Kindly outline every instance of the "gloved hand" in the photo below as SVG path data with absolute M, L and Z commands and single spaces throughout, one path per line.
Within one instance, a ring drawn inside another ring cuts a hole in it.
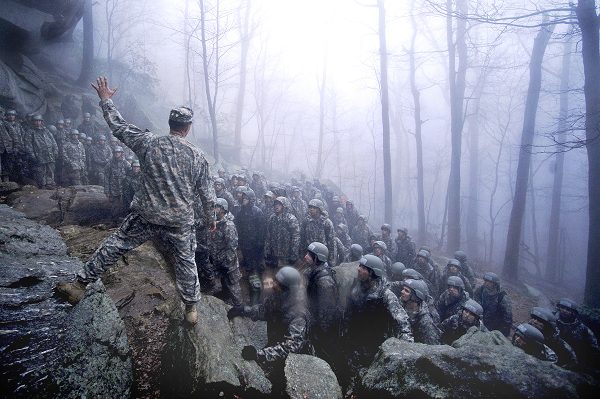
M 257 350 L 254 346 L 250 345 L 246 346 L 244 346 L 241 353 L 242 358 L 249 361 L 253 360 L 257 360 L 258 356 L 257 355 Z
M 227 315 L 228 319 L 230 320 L 235 317 L 244 315 L 244 306 L 233 306 L 232 308 L 228 310 Z

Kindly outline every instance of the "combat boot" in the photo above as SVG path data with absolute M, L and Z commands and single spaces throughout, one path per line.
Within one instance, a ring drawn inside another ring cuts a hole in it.
M 185 321 L 191 325 L 195 325 L 197 323 L 198 319 L 198 315 L 196 307 L 196 304 L 186 304 L 185 307 Z
M 56 287 L 56 292 L 61 296 L 65 298 L 70 304 L 75 305 L 80 302 L 85 295 L 86 289 L 86 285 L 78 280 L 71 283 L 59 283 Z

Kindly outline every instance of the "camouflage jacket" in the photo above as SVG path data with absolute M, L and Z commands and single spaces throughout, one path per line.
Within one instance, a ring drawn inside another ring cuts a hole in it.
M 461 320 L 460 314 L 455 314 L 443 321 L 441 325 L 442 335 L 441 339 L 444 344 L 450 345 L 456 340 L 463 336 L 472 326 L 464 324 Z M 480 331 L 486 332 L 488 330 L 480 320 L 475 327 Z
M 285 360 L 289 353 L 304 353 L 308 348 L 307 336 L 310 323 L 310 316 L 306 306 L 305 294 L 303 289 L 299 288 L 294 290 L 271 294 L 262 304 L 244 308 L 244 314 L 255 320 L 262 320 L 267 321 L 267 346 L 257 351 L 259 362 L 269 362 Z
M 469 294 L 464 290 L 459 298 L 454 298 L 450 296 L 447 290 L 441 294 L 436 303 L 436 308 L 440 318 L 443 321 L 455 314 L 457 314 L 460 310 L 466 301 L 470 298 Z
M 73 171 L 77 170 L 82 171 L 86 169 L 85 160 L 86 162 L 86 156 L 84 148 L 82 144 L 78 141 L 69 140 L 63 143 L 62 152 L 62 160 L 63 166 L 68 172 L 69 170 Z
M 97 129 L 93 121 L 87 122 L 84 121 L 79 125 L 78 130 L 80 133 L 84 133 L 86 136 L 91 137 L 95 139 L 98 137 Z
M 110 162 L 112 158 L 112 150 L 108 144 L 102 146 L 98 143 L 96 143 L 91 146 L 89 153 L 90 162 L 91 168 L 106 168 Z
M 13 140 L 8 131 L 5 127 L 4 124 L 0 123 L 0 155 L 1 155 L 6 152 L 7 153 L 13 153 L 14 151 L 14 145 Z
M 292 213 L 296 216 L 297 220 L 301 221 L 305 219 L 307 215 L 308 209 L 307 203 L 302 198 L 296 199 L 292 198 L 291 203 Z
M 370 239 L 369 239 L 372 234 L 370 227 L 366 223 L 364 226 L 356 225 L 350 234 L 354 243 L 361 245 L 365 252 L 370 246 Z
M 460 277 L 463 282 L 465 286 L 465 290 L 472 298 L 473 294 L 473 287 L 468 279 L 459 271 L 457 277 Z M 442 275 L 441 274 L 440 281 L 440 291 L 444 289 L 446 282 L 447 284 L 448 277 L 453 276 L 449 274 L 448 274 L 446 269 Z
M 577 367 L 577 358 L 575 352 L 569 344 L 561 338 L 559 330 L 555 327 L 552 332 L 548 333 L 545 331 L 543 331 L 545 340 L 545 344 L 554 351 L 557 357 L 557 365 L 564 368 L 571 370 L 575 370 Z
M 407 312 L 414 339 L 414 342 L 432 345 L 439 345 L 441 342 L 441 331 L 435 324 L 427 308 L 427 304 L 422 303 L 418 311 L 413 313 Z
M 143 190 L 136 194 L 131 206 L 132 210 L 138 213 L 148 222 L 159 225 L 175 227 L 192 226 L 194 222 L 194 202 L 200 200 L 203 204 L 205 226 L 209 226 L 212 220 L 212 211 L 214 206 L 215 196 L 208 163 L 200 151 L 184 138 L 175 135 L 157 136 L 126 123 L 110 99 L 100 102 L 104 117 L 114 135 L 135 153 L 141 164 Z
M 597 367 L 600 356 L 600 352 L 597 340 L 593 332 L 582 322 L 578 319 L 576 319 L 572 322 L 566 322 L 560 319 L 558 319 L 556 323 L 562 339 L 568 344 L 569 344 L 574 351 L 580 364 L 585 367 Z
M 27 152 L 36 164 L 41 164 L 51 163 L 55 162 L 58 155 L 58 148 L 53 136 L 49 130 L 44 127 L 39 129 L 34 128 L 28 129 L 25 136 L 24 145 Z
M 436 308 L 434 299 L 429 295 L 428 295 L 426 300 L 427 308 L 432 319 L 435 325 L 438 326 L 440 325 L 440 317 L 438 312 Z M 387 281 L 387 285 L 391 292 L 400 300 L 400 293 L 403 287 L 403 281 Z
M 125 178 L 124 185 L 124 192 L 123 194 L 124 198 L 124 202 L 130 204 L 134 197 L 136 192 L 140 191 L 142 188 L 141 176 L 142 177 L 141 171 L 135 174 L 132 169 L 127 174 Z
M 440 290 L 440 283 L 441 275 L 438 269 L 435 265 L 429 264 L 424 268 L 419 266 L 418 262 L 414 262 L 413 267 L 422 275 L 428 286 L 430 295 L 435 299 L 439 298 Z M 442 286 L 445 287 L 445 284 Z
M 128 162 L 124 159 L 119 159 L 113 158 L 111 161 L 107 171 L 107 179 L 106 183 L 105 192 L 107 196 L 112 197 L 120 196 L 124 195 L 125 183 L 126 176 L 130 173 L 131 168 Z
M 491 331 L 498 330 L 506 336 L 509 336 L 513 321 L 511 301 L 506 292 L 500 289 L 498 293 L 491 295 L 487 293 L 483 286 L 479 286 L 474 292 L 474 299 L 482 306 L 484 311 L 483 320 L 484 325 Z
M 240 250 L 249 250 L 258 252 L 262 252 L 265 244 L 265 224 L 262 211 L 257 206 L 251 203 L 246 206 L 240 206 L 236 216 L 235 222 L 238 232 Z
M 304 272 L 309 310 L 314 321 L 313 327 L 310 334 L 317 337 L 322 334 L 337 334 L 339 318 L 338 295 L 337 285 L 334 279 L 334 272 L 326 263 L 315 267 L 308 268 Z
M 395 261 L 402 262 L 407 268 L 411 268 L 413 266 L 413 262 L 416 256 L 415 244 L 410 236 L 408 236 L 403 240 L 396 240 L 396 248 Z
M 215 194 L 217 198 L 222 198 L 226 200 L 228 205 L 229 210 L 232 210 L 236 204 L 236 202 L 231 193 L 225 189 L 220 190 L 222 191 L 216 192 L 215 190 Z
M 300 239 L 300 229 L 298 221 L 294 215 L 289 212 L 289 200 L 283 199 L 288 202 L 284 206 L 284 210 L 280 215 L 272 214 L 269 219 L 267 224 L 265 242 L 265 257 L 275 257 L 294 261 L 298 258 Z
M 336 260 L 335 264 L 336 266 L 346 261 L 349 255 L 349 248 L 346 248 L 340 238 L 336 236 L 334 239 L 335 240 L 336 254 Z
M 3 124 L 7 135 L 5 139 L 5 149 L 11 149 L 16 152 L 21 153 L 26 150 L 24 142 L 24 132 L 19 123 L 15 121 L 14 122 L 4 121 Z
M 328 263 L 335 264 L 336 258 L 335 233 L 332 221 L 323 214 L 319 218 L 315 219 L 309 216 L 305 218 L 302 224 L 300 232 L 300 256 L 304 255 L 303 251 L 305 251 L 309 244 L 313 242 L 320 242 L 327 246 L 329 252 L 328 259 Z
M 216 222 L 216 229 L 209 231 L 209 255 L 213 261 L 228 264 L 234 262 L 237 256 L 236 252 L 238 244 L 238 237 L 236 227 L 234 223 L 234 217 L 231 213 L 227 213 L 222 220 Z
M 386 240 L 380 235 L 378 235 L 378 240 L 382 241 L 386 244 L 387 248 L 387 254 L 388 254 L 390 258 L 395 258 L 397 251 L 397 249 L 395 241 L 390 237 L 389 236 Z
M 461 272 L 462 276 L 468 280 L 472 288 L 473 287 L 475 286 L 475 276 L 473 270 L 469 265 L 467 260 L 460 262 L 461 266 Z

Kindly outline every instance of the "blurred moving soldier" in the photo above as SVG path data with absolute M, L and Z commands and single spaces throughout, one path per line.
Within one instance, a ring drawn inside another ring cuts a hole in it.
M 65 296 L 70 303 L 76 304 L 83 298 L 87 284 L 96 280 L 124 254 L 154 237 L 172 249 L 177 289 L 185 306 L 185 320 L 190 324 L 196 324 L 198 319 L 196 304 L 200 297 L 200 290 L 194 256 L 196 244 L 194 226 L 194 203 L 201 200 L 205 227 L 212 225 L 212 212 L 215 199 L 214 192 L 210 179 L 208 163 L 200 151 L 185 139 L 190 130 L 193 114 L 191 109 L 184 107 L 171 110 L 169 118 L 170 134 L 166 136 L 157 136 L 125 122 L 110 99 L 115 92 L 109 88 L 106 78 L 100 77 L 95 86 L 105 118 L 112 132 L 134 151 L 142 162 L 143 190 L 137 192 L 131 207 L 132 211 L 118 229 L 103 242 L 78 274 L 76 283 L 60 283 L 57 287 L 58 293 Z
M 258 172 L 254 172 L 252 176 L 252 180 L 250 184 L 250 188 L 255 192 L 255 194 L 258 198 L 262 198 L 265 193 L 266 193 L 267 189 L 266 183 L 264 181 Z
M 443 321 L 441 325 L 442 335 L 442 342 L 445 344 L 450 345 L 465 334 L 471 327 L 476 327 L 478 331 L 486 332 L 487 330 L 482 321 L 483 315 L 483 309 L 480 304 L 470 298 L 463 304 L 459 313 L 455 314 Z
M 463 280 L 457 276 L 451 276 L 447 278 L 447 289 L 441 294 L 436 303 L 436 307 L 439 315 L 442 322 L 453 315 L 459 312 L 462 307 L 467 300 L 470 299 L 469 294 L 466 292 Z
M 122 147 L 118 146 L 115 150 L 107 172 L 107 184 L 105 187 L 105 193 L 112 205 L 113 211 L 113 217 L 120 217 L 124 209 L 128 209 L 128 204 L 125 204 L 124 197 L 124 188 L 126 176 L 130 173 L 130 164 L 124 159 Z
M 370 228 L 367 223 L 367 219 L 365 215 L 360 215 L 357 219 L 357 223 L 351 231 L 350 235 L 351 235 L 353 242 L 358 244 L 365 250 L 370 248 L 370 238 L 373 234 Z
M 32 118 L 32 125 L 31 129 L 27 131 L 24 141 L 24 145 L 29 155 L 34 179 L 39 188 L 47 188 L 51 189 L 55 188 L 55 164 L 58 154 L 58 148 L 53 136 L 50 132 L 44 125 L 44 120 L 41 115 L 35 114 Z
M 107 171 L 113 156 L 111 147 L 107 143 L 105 135 L 100 135 L 93 145 L 91 146 L 89 154 L 90 166 L 90 174 L 89 178 L 90 184 L 105 186 L 107 185 Z
M 344 212 L 342 207 L 338 207 L 333 214 L 332 223 L 336 226 L 342 224 L 346 225 L 347 223 L 346 219 L 344 215 Z
M 512 339 L 513 345 L 521 349 L 526 353 L 540 360 L 556 363 L 557 357 L 553 351 L 545 345 L 543 334 L 535 327 L 527 323 L 524 323 L 519 325 L 516 329 Z
M 528 323 L 537 328 L 544 336 L 544 341 L 547 346 L 554 351 L 557 356 L 557 365 L 566 369 L 573 370 L 577 370 L 577 361 L 575 353 L 569 344 L 560 338 L 560 333 L 556 325 L 556 317 L 549 309 L 538 307 L 534 307 L 530 314 L 531 318 Z
M 447 281 L 448 277 L 452 276 L 456 276 L 460 278 L 463 282 L 464 286 L 464 290 L 472 297 L 473 293 L 473 288 L 468 279 L 462 274 L 461 269 L 461 263 L 456 259 L 450 259 L 447 264 L 445 268 L 444 272 L 441 277 L 441 282 Z
M 209 250 L 209 259 L 210 263 L 206 265 L 207 271 L 206 275 L 208 288 L 207 294 L 211 295 L 217 292 L 216 278 L 220 278 L 221 287 L 224 292 L 227 302 L 234 306 L 238 306 L 242 305 L 242 299 L 241 290 L 239 282 L 241 275 L 238 262 L 237 253 L 238 237 L 232 214 L 228 212 L 228 205 L 226 200 L 222 198 L 217 198 L 215 204 L 216 228 L 209 230 L 209 238 L 208 242 Z
M 594 334 L 579 318 L 579 311 L 577 303 L 567 298 L 562 298 L 556 305 L 558 316 L 556 323 L 560 333 L 560 338 L 570 345 L 575 352 L 578 361 L 583 370 L 598 369 L 598 362 L 600 358 L 600 353 L 597 340 Z
M 502 290 L 500 284 L 500 278 L 494 273 L 488 272 L 483 275 L 484 284 L 475 289 L 474 294 L 474 298 L 483 308 L 484 312 L 483 321 L 485 326 L 490 330 L 498 330 L 508 338 L 513 322 L 511 301 L 506 291 Z
M 422 280 L 416 280 L 408 279 L 403 282 L 403 288 L 400 294 L 399 298 L 408 316 L 413 336 L 415 342 L 432 345 L 436 345 L 440 344 L 441 332 L 434 322 L 429 312 L 427 305 L 428 289 L 426 283 Z
M 98 136 L 97 131 L 91 117 L 91 114 L 87 112 L 83 114 L 83 120 L 81 124 L 80 124 L 78 128 L 79 132 L 84 134 L 87 136 L 85 137 L 90 137 L 97 140 Z
M 328 257 L 328 262 L 333 265 L 336 260 L 336 251 L 334 238 L 335 234 L 333 224 L 329 218 L 325 205 L 320 199 L 313 199 L 308 203 L 309 213 L 302 222 L 300 233 L 300 248 L 307 248 L 310 243 L 315 242 L 320 242 L 327 246 L 329 252 Z
M 358 222 L 359 214 L 354 205 L 353 201 L 349 200 L 347 200 L 345 204 L 345 214 L 349 231 L 351 233 Z
M 287 265 L 294 265 L 298 258 L 300 238 L 300 228 L 299 223 L 295 216 L 291 213 L 291 205 L 289 199 L 285 197 L 277 197 L 274 202 L 274 212 L 270 217 L 267 223 L 265 243 L 265 262 L 266 266 L 274 269 Z
M 386 244 L 387 248 L 387 255 L 391 258 L 395 257 L 396 252 L 397 254 L 397 249 L 396 245 L 395 240 L 392 239 L 391 234 L 391 227 L 388 223 L 384 223 L 380 228 L 381 234 L 378 239 L 378 240 L 382 241 Z
M 63 143 L 62 148 L 63 184 L 67 186 L 81 185 L 84 177 L 87 171 L 85 164 L 86 157 L 85 154 L 85 150 L 83 146 L 79 141 L 79 133 L 77 129 L 72 129 L 69 140 Z
M 454 258 L 460 262 L 461 274 L 467 278 L 472 287 L 475 287 L 475 275 L 472 269 L 468 263 L 467 256 L 465 252 L 461 250 L 459 250 L 454 253 Z
M 411 237 L 408 234 L 408 230 L 406 227 L 397 230 L 397 236 L 395 241 L 397 250 L 395 256 L 395 261 L 402 262 L 407 268 L 411 268 L 415 259 L 416 255 L 415 243 L 413 242 Z

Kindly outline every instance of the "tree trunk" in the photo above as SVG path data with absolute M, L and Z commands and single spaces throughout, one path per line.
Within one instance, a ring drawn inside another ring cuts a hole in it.
M 478 225 L 479 223 L 479 202 L 478 193 L 479 183 L 479 121 L 478 117 L 480 104 L 480 99 L 481 93 L 477 93 L 476 97 L 473 104 L 473 112 L 469 120 L 469 191 L 467 212 L 466 219 L 466 236 L 468 253 L 471 258 L 478 258 L 479 254 L 479 242 L 480 242 Z
M 410 65 L 410 83 L 414 106 L 415 139 L 416 143 L 417 181 L 417 203 L 418 227 L 417 242 L 422 245 L 426 244 L 426 233 L 425 210 L 424 187 L 423 157 L 422 142 L 422 124 L 421 115 L 420 92 L 417 86 L 415 74 L 416 70 L 415 59 L 415 44 L 417 33 L 417 25 L 414 16 L 411 11 L 411 19 L 413 27 L 413 33 L 411 41 L 410 55 L 409 59 Z M 411 10 L 415 8 L 413 5 Z
M 549 232 L 547 258 L 545 273 L 546 279 L 551 282 L 558 282 L 560 218 L 562 186 L 563 182 L 564 156 L 565 158 L 564 149 L 560 143 L 564 143 L 566 134 L 568 113 L 568 98 L 571 52 L 572 47 L 571 42 L 571 35 L 567 35 L 564 41 L 560 90 L 560 104 L 558 130 L 556 152 L 556 162 L 554 166 L 554 175 L 549 226 Z
M 92 0 L 85 0 L 83 18 L 83 52 L 81 70 L 78 80 L 78 84 L 87 86 L 93 77 L 94 49 L 93 15 L 92 4 Z
M 322 177 L 322 173 L 324 165 L 323 154 L 323 144 L 325 132 L 325 109 L 327 77 L 327 52 L 326 50 L 323 65 L 319 90 L 319 136 L 317 156 L 316 174 L 316 178 L 320 179 Z
M 246 0 L 246 4 L 244 20 L 240 23 L 242 24 L 241 41 L 240 77 L 236 106 L 236 110 L 234 134 L 234 157 L 238 163 L 241 163 L 241 153 L 242 143 L 241 139 L 242 133 L 242 125 L 245 96 L 246 87 L 247 65 L 247 58 L 250 42 L 250 29 L 249 31 L 250 20 L 251 0 Z
M 456 39 L 456 45 L 453 41 L 452 0 L 447 0 L 447 39 L 449 58 L 449 76 L 451 104 L 451 162 L 448 186 L 448 227 L 447 252 L 452 253 L 459 249 L 461 236 L 460 215 L 461 153 L 463 124 L 464 124 L 463 108 L 467 63 L 466 32 L 466 18 L 457 18 Z M 467 0 L 456 0 L 457 10 L 462 15 L 467 14 Z M 458 56 L 458 69 L 456 65 L 456 56 Z
M 383 138 L 383 158 L 384 180 L 384 207 L 385 209 L 384 220 L 387 224 L 393 222 L 392 194 L 391 157 L 390 142 L 389 102 L 388 94 L 387 63 L 386 26 L 386 18 L 384 0 L 378 0 L 379 22 L 380 65 L 381 73 L 381 94 L 382 116 Z
M 596 12 L 594 0 L 579 0 L 576 12 L 582 37 L 582 51 L 584 71 L 584 91 L 586 107 L 586 146 L 588 158 L 589 223 L 586 280 L 584 296 L 584 303 L 591 307 L 600 307 L 600 269 L 599 265 L 600 255 L 600 142 L 598 138 L 600 134 L 600 77 L 599 18 Z
M 531 147 L 533 140 L 535 128 L 535 121 L 541 85 L 542 71 L 541 71 L 544 54 L 555 25 L 542 26 L 534 41 L 530 64 L 530 78 L 525 108 L 524 118 L 517 170 L 514 197 L 509 223 L 503 270 L 503 274 L 506 279 L 515 282 L 518 278 L 519 252 L 526 199 L 531 158 Z M 543 21 L 548 21 L 546 16 Z
M 216 116 L 215 105 L 213 97 L 211 94 L 209 79 L 209 70 L 206 31 L 206 25 L 205 27 L 206 18 L 204 5 L 204 1 L 200 0 L 201 34 L 203 69 L 205 88 L 205 92 L 207 100 L 207 103 L 211 125 L 213 142 L 213 156 L 215 160 L 215 163 L 219 163 L 218 134 Z M 217 75 L 216 80 L 219 79 Z

